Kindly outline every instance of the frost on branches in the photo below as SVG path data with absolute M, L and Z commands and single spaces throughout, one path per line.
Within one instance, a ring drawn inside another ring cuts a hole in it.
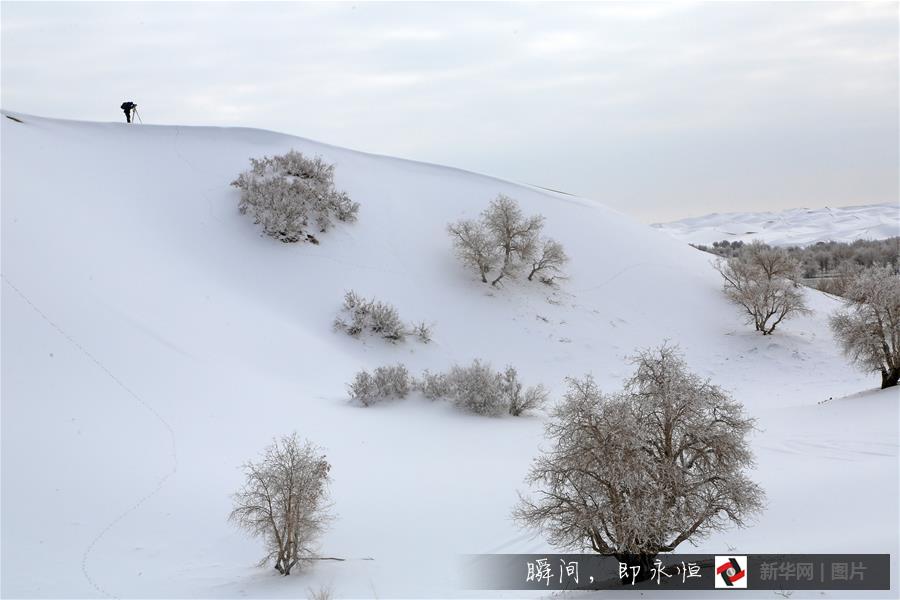
M 654 556 L 661 552 L 671 552 L 683 542 L 697 539 L 733 524 L 742 526 L 763 507 L 764 492 L 744 474 L 754 461 L 747 439 L 754 421 L 744 415 L 742 405 L 729 397 L 723 390 L 689 371 L 675 348 L 664 346 L 634 356 L 636 371 L 619 393 L 603 395 L 592 378 L 569 379 L 569 389 L 545 428 L 550 447 L 533 462 L 527 481 L 537 489 L 536 498 L 522 498 L 514 514 L 523 524 L 543 530 L 552 545 L 630 558 L 635 555 Z
M 844 295 L 844 309 L 835 314 L 830 321 L 831 328 L 846 355 L 859 367 L 867 371 L 881 372 L 881 389 L 896 386 L 900 377 L 900 279 L 888 265 L 865 270 L 850 277 Z
M 502 371 L 496 371 L 487 363 L 476 359 L 468 366 L 454 365 L 448 373 L 432 373 L 427 370 L 417 379 L 410 377 L 406 368 L 401 364 L 376 368 L 373 376 L 364 370 L 357 373 L 354 380 L 348 386 L 350 398 L 365 406 L 393 398 L 403 398 L 411 391 L 418 391 L 429 400 L 447 400 L 463 411 L 482 416 L 499 416 L 505 413 L 516 417 L 539 408 L 547 401 L 548 393 L 542 384 L 525 388 L 519 379 L 515 368 L 508 366 Z
M 312 557 L 316 540 L 332 518 L 329 513 L 328 494 L 329 475 L 331 467 L 321 449 L 307 441 L 301 442 L 296 433 L 274 441 L 264 452 L 260 460 L 247 462 L 244 466 L 246 480 L 244 486 L 233 496 L 234 507 L 230 515 L 230 520 L 252 535 L 264 538 L 266 553 L 259 564 L 271 563 L 280 574 L 289 575 L 292 569 Z
M 292 150 L 285 155 L 251 160 L 251 169 L 242 173 L 230 184 L 242 190 L 238 210 L 253 217 L 255 223 L 262 225 L 265 234 L 286 243 L 298 242 L 302 240 L 319 243 L 313 232 L 326 232 L 335 221 L 352 222 L 356 220 L 359 204 L 351 200 L 347 194 L 336 190 L 333 182 L 334 166 L 326 163 L 319 157 L 308 159 L 298 152 Z
M 478 272 L 482 282 L 497 286 L 504 277 L 512 277 L 524 270 L 528 271 L 527 279 L 531 281 L 537 274 L 542 282 L 550 284 L 563 275 L 562 266 L 569 260 L 560 243 L 548 238 L 540 238 L 545 217 L 539 215 L 525 217 L 515 200 L 500 193 L 481 214 L 480 220 L 465 219 L 448 225 L 448 232 L 452 237 L 457 254 L 462 262 Z
M 337 317 L 333 324 L 336 329 L 343 331 L 353 337 L 357 337 L 366 332 L 370 332 L 392 342 L 403 341 L 408 334 L 413 335 L 424 343 L 429 343 L 432 339 L 431 326 L 424 322 L 413 323 L 406 326 L 401 319 L 397 310 L 393 305 L 375 299 L 367 300 L 351 289 L 345 295 L 342 307 L 342 315 Z
M 769 336 L 782 321 L 796 314 L 804 314 L 810 312 L 806 305 L 799 281 L 801 268 L 799 261 L 783 249 L 771 247 L 756 241 L 743 247 L 739 254 L 727 259 L 719 259 L 715 266 L 723 278 L 723 285 L 726 296 L 744 312 L 748 323 L 754 324 L 756 331 Z

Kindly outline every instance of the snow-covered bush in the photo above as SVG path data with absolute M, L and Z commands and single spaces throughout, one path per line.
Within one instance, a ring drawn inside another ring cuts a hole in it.
M 307 588 L 307 600 L 333 600 L 334 597 L 332 588 L 329 586 L 323 586 L 317 589 Z
M 404 365 L 398 363 L 398 365 L 377 367 L 374 371 L 374 378 L 376 390 L 381 397 L 390 398 L 405 398 L 411 389 L 409 372 Z
M 284 155 L 257 159 L 251 158 L 251 169 L 240 174 L 231 184 L 241 190 L 239 211 L 254 218 L 254 222 L 262 225 L 264 233 L 286 243 L 304 240 L 319 243 L 311 231 L 326 232 L 335 220 L 345 222 L 355 221 L 360 204 L 352 201 L 346 193 L 336 190 L 333 182 L 334 166 L 326 163 L 319 157 L 311 159 L 305 157 L 300 153 L 292 150 Z
M 412 325 L 408 327 L 404 325 L 396 308 L 390 304 L 373 299 L 365 299 L 352 290 L 345 293 L 342 309 L 344 315 L 336 318 L 334 322 L 334 327 L 352 336 L 358 336 L 362 333 L 368 331 L 392 342 L 404 340 L 407 334 L 414 335 L 423 342 L 427 343 L 431 341 L 431 328 L 423 322 Z
M 376 368 L 372 375 L 364 370 L 357 373 L 353 381 L 348 386 L 351 398 L 358 401 L 365 407 L 383 400 L 394 398 L 401 399 L 407 396 L 411 388 L 411 379 L 405 366 L 401 364 L 391 366 L 384 366 Z
M 541 279 L 550 283 L 561 274 L 561 267 L 568 259 L 559 243 L 550 239 L 539 239 L 545 218 L 540 215 L 525 217 L 515 200 L 501 194 L 480 214 L 480 220 L 464 219 L 448 225 L 447 230 L 452 237 L 456 251 L 461 261 L 479 272 L 482 282 L 487 283 L 489 274 L 497 267 L 496 276 L 492 275 L 491 284 L 496 286 L 504 277 L 516 275 L 525 265 L 531 265 L 528 280 L 532 280 L 536 273 L 547 273 Z
M 348 386 L 348 390 L 351 398 L 360 402 L 362 405 L 367 406 L 379 399 L 377 389 L 375 385 L 374 379 L 371 374 L 364 370 L 357 373 L 354 379 Z
M 535 459 L 526 481 L 537 488 L 536 498 L 523 498 L 513 515 L 525 525 L 545 531 L 552 546 L 619 556 L 642 554 L 651 559 L 660 552 L 672 552 L 683 542 L 701 539 L 732 524 L 742 526 L 763 508 L 764 492 L 744 474 L 754 461 L 747 437 L 755 422 L 744 414 L 742 405 L 720 388 L 690 372 L 676 349 L 665 346 L 635 355 L 636 371 L 620 393 L 605 396 L 591 377 L 569 380 L 569 389 L 545 428 L 551 447 Z
M 416 382 L 416 387 L 427 399 L 432 400 L 441 399 L 449 397 L 452 392 L 452 388 L 448 376 L 442 373 L 435 373 L 425 370 L 422 375 Z
M 719 259 L 715 266 L 722 276 L 725 294 L 734 303 L 741 307 L 749 323 L 755 324 L 755 329 L 765 335 L 771 335 L 778 324 L 790 316 L 809 312 L 799 283 L 800 273 L 800 262 L 781 248 L 773 248 L 757 242 L 743 246 L 739 254 L 727 259 Z
M 475 414 L 487 416 L 497 416 L 508 410 L 508 405 L 501 382 L 500 374 L 496 372 L 488 365 L 476 359 L 467 367 L 453 366 L 448 375 L 451 388 L 451 401 L 458 407 L 468 412 Z
M 871 268 L 857 273 L 849 278 L 844 295 L 844 309 L 832 316 L 830 325 L 846 356 L 858 366 L 867 371 L 880 372 L 882 389 L 897 385 L 900 380 L 900 279 L 889 266 Z
M 418 323 L 414 323 L 411 329 L 411 333 L 417 337 L 422 343 L 428 343 L 432 341 L 432 330 L 430 325 L 423 321 Z
M 508 366 L 500 376 L 500 388 L 507 404 L 509 415 L 520 416 L 526 411 L 538 409 L 547 401 L 548 393 L 542 384 L 524 389 L 518 379 L 518 375 L 515 368 Z
M 369 314 L 369 324 L 371 331 L 390 341 L 397 341 L 405 338 L 404 326 L 395 307 L 391 305 L 381 302 L 372 302 Z
M 547 400 L 547 393 L 544 387 L 540 385 L 524 389 L 518 378 L 517 370 L 509 365 L 503 372 L 494 371 L 489 364 L 476 359 L 468 366 L 455 366 L 446 374 L 432 374 L 427 371 L 418 383 L 419 390 L 429 399 L 446 398 L 462 409 L 478 415 L 496 416 L 505 412 L 518 417 L 527 411 L 539 408 Z
M 254 536 L 263 537 L 267 554 L 260 561 L 260 566 L 271 561 L 281 575 L 289 575 L 294 567 L 312 556 L 316 540 L 332 517 L 328 512 L 328 487 L 331 466 L 320 448 L 307 441 L 301 442 L 296 433 L 274 441 L 265 451 L 260 461 L 245 463 L 246 483 L 234 496 L 234 508 L 229 516 L 231 520 Z
M 348 386 L 351 398 L 366 406 L 388 398 L 403 398 L 412 390 L 418 391 L 426 398 L 431 400 L 446 399 L 463 410 L 475 414 L 489 416 L 498 416 L 505 413 L 518 417 L 527 411 L 539 408 L 547 400 L 547 393 L 542 384 L 525 389 L 519 381 L 516 369 L 508 367 L 502 372 L 494 371 L 489 364 L 476 359 L 468 366 L 455 366 L 447 373 L 433 373 L 427 370 L 417 379 L 411 378 L 403 365 L 380 367 L 372 375 L 362 370 Z

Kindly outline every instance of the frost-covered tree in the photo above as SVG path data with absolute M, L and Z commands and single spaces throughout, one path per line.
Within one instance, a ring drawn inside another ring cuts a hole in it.
M 540 238 L 545 217 L 538 215 L 526 217 L 515 200 L 500 193 L 480 215 L 480 220 L 464 219 L 448 225 L 448 231 L 453 238 L 457 254 L 466 265 L 477 269 L 482 281 L 487 284 L 490 273 L 497 269 L 496 275 L 491 275 L 490 284 L 497 286 L 504 277 L 513 276 L 524 267 L 530 267 L 529 280 L 537 273 L 543 271 L 559 274 L 561 267 L 567 260 L 560 244 L 552 240 Z
M 780 278 L 796 281 L 800 278 L 801 270 L 801 265 L 800 261 L 783 248 L 771 247 L 757 240 L 743 246 L 739 253 L 743 261 L 752 265 L 758 269 L 770 280 Z
M 514 274 L 523 264 L 531 260 L 537 249 L 539 237 L 545 217 L 538 215 L 525 218 L 516 201 L 500 193 L 482 214 L 482 223 L 493 239 L 501 257 L 501 266 L 498 274 L 491 283 L 495 285 L 505 276 Z
M 542 280 L 552 283 L 554 279 L 562 273 L 562 266 L 568 261 L 568 257 L 565 252 L 561 244 L 553 239 L 548 238 L 543 240 L 539 252 L 532 258 L 531 270 L 528 276 L 530 282 L 536 274 L 540 274 Z
M 455 248 L 460 259 L 466 265 L 477 269 L 483 283 L 488 283 L 487 275 L 496 265 L 500 257 L 498 249 L 487 228 L 477 221 L 469 220 L 461 220 L 448 226 L 448 231 L 453 237 Z
M 845 354 L 863 370 L 880 372 L 882 389 L 898 385 L 900 378 L 900 279 L 889 266 L 882 266 L 858 272 L 848 280 L 844 295 L 845 307 L 831 318 L 830 325 Z
M 264 538 L 267 553 L 260 562 L 260 566 L 272 561 L 276 570 L 283 575 L 289 575 L 294 567 L 312 556 L 315 542 L 331 518 L 328 512 L 328 490 L 330 465 L 321 449 L 307 441 L 301 442 L 296 433 L 274 441 L 264 452 L 259 461 L 245 463 L 246 484 L 234 496 L 234 508 L 229 516 L 231 520 L 253 535 Z
M 633 555 L 651 557 L 735 524 L 741 526 L 763 507 L 764 492 L 744 474 L 754 461 L 746 438 L 754 422 L 743 414 L 742 406 L 716 386 L 690 372 L 675 348 L 665 346 L 635 355 L 636 370 L 619 394 L 603 395 L 592 378 L 569 379 L 569 389 L 546 426 L 546 435 L 552 446 L 533 463 L 526 481 L 538 489 L 534 498 L 522 497 L 513 515 L 525 525 L 543 530 L 552 544 L 567 549 L 588 550 L 633 561 Z
M 337 221 L 351 222 L 356 220 L 359 204 L 352 201 L 346 193 L 335 189 L 333 178 L 335 168 L 318 157 L 310 159 L 291 149 L 286 155 L 251 160 L 251 169 L 240 174 L 231 184 L 242 191 L 238 210 L 253 217 L 255 222 L 262 225 L 265 234 L 287 243 L 305 240 L 318 243 L 311 230 L 325 232 Z
M 744 246 L 737 255 L 727 259 L 719 259 L 715 267 L 723 277 L 725 295 L 746 313 L 748 323 L 754 324 L 755 330 L 769 336 L 783 320 L 793 315 L 809 312 L 799 283 L 800 271 L 800 262 L 782 249 L 769 247 L 757 241 Z

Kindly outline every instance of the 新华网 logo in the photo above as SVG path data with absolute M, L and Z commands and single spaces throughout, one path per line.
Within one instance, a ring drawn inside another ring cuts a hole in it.
M 747 589 L 747 560 L 746 556 L 715 556 L 715 588 L 720 589 Z

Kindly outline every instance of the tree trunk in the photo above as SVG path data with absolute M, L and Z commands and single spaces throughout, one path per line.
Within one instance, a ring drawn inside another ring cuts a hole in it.
M 900 367 L 894 367 L 889 370 L 882 370 L 882 382 L 881 389 L 885 389 L 889 387 L 896 386 L 898 385 L 898 381 L 900 381 Z

